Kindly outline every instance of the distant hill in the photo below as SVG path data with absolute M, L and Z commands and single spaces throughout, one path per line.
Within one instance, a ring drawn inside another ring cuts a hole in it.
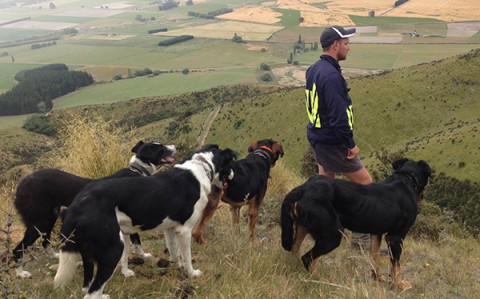
M 372 170 L 385 167 L 379 157 L 404 155 L 417 159 L 427 160 L 437 172 L 444 172 L 456 178 L 480 181 L 480 161 L 476 155 L 480 146 L 479 130 L 480 126 L 480 48 L 466 54 L 431 63 L 395 70 L 387 73 L 349 80 L 354 106 L 356 127 L 355 132 L 356 139 L 367 167 Z M 288 88 L 265 85 L 238 86 L 213 88 L 204 92 L 195 92 L 178 96 L 143 98 L 121 103 L 74 108 L 70 110 L 90 114 L 94 111 L 121 124 L 135 127 L 139 135 L 171 142 L 182 140 L 194 143 L 207 125 L 205 121 L 216 107 L 220 107 L 218 114 L 208 125 L 209 129 L 205 141 L 231 147 L 239 152 L 240 156 L 245 156 L 247 147 L 253 139 L 272 138 L 284 142 L 285 154 L 284 159 L 286 166 L 296 173 L 300 172 L 302 158 L 308 148 L 305 136 L 306 118 L 304 108 L 303 88 Z M 56 111 L 57 116 L 63 112 Z

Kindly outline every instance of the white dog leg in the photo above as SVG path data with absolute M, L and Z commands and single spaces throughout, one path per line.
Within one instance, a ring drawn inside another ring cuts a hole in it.
M 199 269 L 193 269 L 192 263 L 191 250 L 191 230 L 184 230 L 176 233 L 176 237 L 178 238 L 179 248 L 183 263 L 183 267 L 189 277 L 197 277 L 203 274 Z
M 177 264 L 178 267 L 182 267 L 182 263 L 180 259 L 180 256 L 178 248 L 178 243 L 176 238 L 174 229 L 168 229 L 164 231 L 164 236 L 167 248 L 169 252 L 171 262 Z
M 135 275 L 134 271 L 128 269 L 128 256 L 130 245 L 130 241 L 129 236 L 128 234 L 124 234 L 120 231 L 120 237 L 124 244 L 124 247 L 121 259 L 120 258 L 121 270 L 122 274 L 126 277 L 130 277 Z

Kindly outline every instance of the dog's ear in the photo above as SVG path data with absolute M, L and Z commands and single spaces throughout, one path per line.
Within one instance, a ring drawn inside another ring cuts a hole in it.
M 396 170 L 400 169 L 408 160 L 407 158 L 401 158 L 403 159 L 396 160 L 396 161 L 392 163 L 393 169 Z
M 422 160 L 421 160 L 417 162 L 417 166 L 430 178 L 432 173 L 432 171 L 430 167 L 426 161 Z
M 137 152 L 139 149 L 144 143 L 141 139 L 131 150 L 132 152 L 137 153 Z
M 254 151 L 257 147 L 258 142 L 255 140 L 254 140 L 248 148 L 248 152 L 250 153 Z
M 237 155 L 235 151 L 229 148 L 225 148 L 227 149 L 222 150 L 221 154 L 225 159 L 225 160 L 230 162 L 237 159 L 238 156 Z
M 282 146 L 280 142 L 275 142 L 272 147 L 272 150 L 275 155 L 277 158 L 285 156 L 284 155 L 284 151 Z

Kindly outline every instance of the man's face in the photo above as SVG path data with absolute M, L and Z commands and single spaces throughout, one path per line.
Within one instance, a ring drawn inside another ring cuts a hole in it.
M 342 38 L 344 39 L 340 39 L 334 42 L 336 44 L 337 56 L 337 61 L 346 60 L 348 52 L 349 52 L 349 39 L 347 38 Z

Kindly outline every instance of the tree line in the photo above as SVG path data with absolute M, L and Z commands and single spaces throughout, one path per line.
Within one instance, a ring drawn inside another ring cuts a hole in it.
M 34 69 L 23 71 L 18 73 L 15 78 L 19 83 L 10 90 L 0 96 L 0 116 L 25 114 L 39 112 L 49 111 L 53 106 L 52 100 L 76 90 L 77 88 L 90 85 L 94 83 L 93 77 L 85 71 L 69 71 L 65 64 L 51 64 Z

